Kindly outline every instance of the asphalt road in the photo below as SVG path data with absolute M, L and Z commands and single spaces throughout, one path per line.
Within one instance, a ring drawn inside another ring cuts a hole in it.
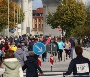
M 64 77 L 62 75 L 63 71 L 67 71 L 69 64 L 71 60 L 72 59 L 64 60 L 65 58 L 65 52 L 63 52 L 63 61 L 58 62 L 58 58 L 55 63 L 54 61 L 54 64 L 52 65 L 51 64 L 49 61 L 49 59 L 51 55 L 51 54 L 48 53 L 47 56 L 47 61 L 46 62 L 42 62 L 42 64 L 41 68 L 44 72 L 45 76 L 38 76 L 41 77 Z M 83 48 L 83 56 L 89 59 L 90 59 L 90 48 Z M 74 57 L 76 57 L 75 52 L 74 53 Z M 51 72 L 51 66 L 52 66 L 52 70 Z M 67 76 L 70 77 L 72 76 Z M 25 73 L 24 74 L 25 76 Z M 58 73 L 59 73 L 59 74 L 58 75 Z

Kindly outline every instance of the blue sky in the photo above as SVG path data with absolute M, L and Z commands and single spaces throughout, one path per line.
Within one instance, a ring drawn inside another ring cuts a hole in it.
M 34 0 L 33 3 L 33 9 L 35 9 L 39 7 L 43 7 L 42 2 L 41 0 Z
M 87 2 L 90 2 L 90 0 L 87 0 Z
M 40 7 L 44 6 L 42 5 L 42 1 L 40 0 L 34 0 L 33 3 L 33 9 L 35 9 L 39 7 Z M 87 0 L 87 3 L 90 2 L 90 0 Z

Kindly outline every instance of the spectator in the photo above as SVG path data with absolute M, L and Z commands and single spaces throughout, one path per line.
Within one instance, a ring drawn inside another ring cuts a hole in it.
M 0 66 L 1 66 L 3 59 L 5 56 L 4 51 L 0 50 Z
M 82 56 L 83 50 L 80 46 L 76 46 L 75 48 L 75 52 L 77 56 L 76 58 L 72 59 L 69 65 L 68 70 L 67 72 L 62 75 L 69 75 L 73 72 L 74 77 L 89 77 L 90 65 L 89 59 L 86 58 Z
M 9 51 L 9 48 L 8 41 L 6 41 L 4 45 L 5 49 L 5 53 L 8 49 Z
M 14 56 L 18 59 L 21 64 L 22 67 L 24 65 L 24 61 L 28 60 L 27 59 L 25 54 L 21 48 L 20 44 L 19 46 L 18 44 L 18 48 L 16 52 L 14 52 Z
M 33 51 L 34 39 L 32 39 L 30 43 L 29 41 L 29 45 L 28 49 L 29 51 Z
M 78 38 L 77 41 L 78 45 L 80 45 L 80 38 Z
M 15 36 L 14 41 L 16 45 L 17 46 L 19 42 L 19 40 L 18 36 Z
M 0 48 L 0 50 L 3 50 L 4 51 L 5 50 L 4 43 L 5 42 L 1 41 Z M 3 49 L 4 47 L 4 50 Z
M 25 52 L 26 56 L 29 56 L 29 53 L 27 43 L 25 42 L 23 47 L 22 45 L 22 50 Z
M 14 51 L 15 53 L 17 49 L 17 47 L 15 46 L 15 42 L 12 42 L 12 46 L 11 44 L 10 49 Z
M 70 55 L 70 56 L 72 60 L 74 56 L 73 55 L 75 46 L 75 42 L 74 38 L 70 38 L 70 40 L 69 40 L 71 44 Z
M 18 58 L 14 58 L 14 53 L 13 55 L 14 51 L 10 50 L 8 50 L 7 52 L 6 50 L 5 58 L 3 62 L 1 67 L 5 69 L 4 76 L 5 77 L 23 77 L 23 72 L 21 68 L 21 66 L 18 60 L 16 59 Z

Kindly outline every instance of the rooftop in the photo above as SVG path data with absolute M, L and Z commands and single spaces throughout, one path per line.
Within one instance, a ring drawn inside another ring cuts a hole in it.
M 38 9 L 32 11 L 35 13 L 35 12 L 38 13 L 43 13 L 43 8 L 36 8 Z

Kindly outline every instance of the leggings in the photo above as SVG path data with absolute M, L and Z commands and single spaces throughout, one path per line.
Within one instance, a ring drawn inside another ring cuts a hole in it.
M 60 61 L 60 57 L 62 62 L 62 54 L 63 50 L 59 49 L 58 52 L 58 58 Z

